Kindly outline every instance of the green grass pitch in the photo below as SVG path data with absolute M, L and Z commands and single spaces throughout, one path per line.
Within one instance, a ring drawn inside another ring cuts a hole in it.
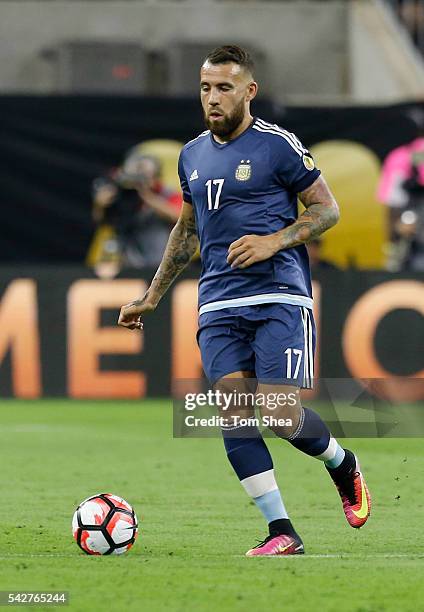
M 349 441 L 349 446 L 358 452 L 373 496 L 373 513 L 367 525 L 357 532 L 346 524 L 339 499 L 322 465 L 276 439 L 269 440 L 280 486 L 295 526 L 303 538 L 307 555 L 289 558 L 245 559 L 244 552 L 267 534 L 265 523 L 238 483 L 228 463 L 220 439 L 173 439 L 170 401 L 125 402 L 22 401 L 6 400 L 0 402 L 0 461 L 2 480 L 0 547 L 0 590 L 67 590 L 70 594 L 69 610 L 89 611 L 112 610 L 181 611 L 309 610 L 370 612 L 422 610 L 424 598 L 423 504 L 422 491 L 424 461 L 421 439 L 374 439 Z M 122 557 L 90 557 L 81 552 L 71 537 L 70 522 L 75 507 L 83 498 L 101 491 L 117 493 L 134 505 L 140 520 L 140 535 L 133 549 Z

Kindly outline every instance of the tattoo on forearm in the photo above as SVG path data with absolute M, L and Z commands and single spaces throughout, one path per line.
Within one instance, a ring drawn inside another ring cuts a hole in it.
M 317 237 L 334 225 L 338 218 L 333 208 L 326 205 L 317 203 L 310 206 L 299 218 L 296 222 L 284 230 L 282 237 L 284 245 L 293 246 L 306 242 Z
M 198 244 L 195 221 L 194 217 L 189 219 L 179 220 L 171 232 L 165 252 L 160 265 L 153 279 L 148 293 L 152 293 L 159 298 L 164 294 L 172 282 L 178 275 L 189 263 L 197 248 Z
M 322 176 L 308 189 L 300 194 L 300 198 L 306 209 L 300 216 L 295 223 L 281 231 L 281 248 L 289 248 L 309 241 L 317 237 L 337 223 L 339 216 L 338 206 L 334 198 L 328 188 Z

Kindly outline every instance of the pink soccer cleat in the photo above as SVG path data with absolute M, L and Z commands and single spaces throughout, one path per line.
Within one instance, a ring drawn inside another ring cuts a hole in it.
M 338 472 L 337 468 L 333 470 L 329 469 L 328 470 L 338 490 L 342 503 L 343 509 L 346 519 L 352 528 L 361 528 L 369 517 L 371 509 L 371 498 L 364 478 L 360 470 L 360 466 L 357 457 L 345 448 L 345 453 L 349 453 L 354 466 L 345 472 Z
M 289 555 L 304 554 L 304 549 L 303 542 L 298 538 L 289 535 L 281 534 L 279 535 L 270 535 L 262 542 L 253 548 L 246 552 L 246 556 L 250 557 L 255 556 L 266 556 Z

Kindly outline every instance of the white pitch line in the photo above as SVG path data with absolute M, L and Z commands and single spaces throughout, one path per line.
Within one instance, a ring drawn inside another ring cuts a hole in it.
M 0 555 L 0 559 L 26 558 L 30 558 L 47 557 L 45 558 L 54 557 L 61 557 L 59 558 L 66 557 L 82 557 L 82 555 L 75 554 L 53 553 L 38 553 L 23 554 L 16 553 L 18 554 L 4 554 Z
M 307 554 L 307 553 L 303 556 L 306 558 L 362 558 L 360 559 L 367 558 L 424 558 L 424 554 L 419 553 L 413 554 L 415 553 L 383 553 L 361 554 L 342 553 L 340 554 Z
M 304 553 L 306 554 L 292 555 L 272 555 L 268 558 L 277 558 L 286 557 L 302 559 L 311 559 L 334 558 L 349 560 L 350 559 L 362 559 L 375 558 L 373 559 L 382 558 L 399 558 L 420 559 L 424 559 L 424 554 L 418 553 L 383 553 L 361 554 L 342 553 L 332 554 L 312 554 Z M 240 557 L 240 555 L 232 555 L 235 557 Z M 265 558 L 266 556 L 260 557 Z
M 340 553 L 330 554 L 315 554 L 293 555 L 273 555 L 268 558 L 279 558 L 284 557 L 288 558 L 311 559 L 333 558 L 342 559 L 358 559 L 397 558 L 424 559 L 424 554 L 418 553 L 392 553 L 380 553 L 362 554 Z M 12 554 L 4 554 L 0 555 L 0 559 L 27 558 L 74 558 L 85 559 L 90 555 L 84 555 L 77 553 L 36 553 L 26 554 L 22 553 Z M 147 558 L 142 554 L 140 555 L 131 555 L 131 557 L 138 558 Z M 244 558 L 244 555 L 232 555 L 232 557 L 239 558 Z M 149 554 L 149 558 L 153 558 Z

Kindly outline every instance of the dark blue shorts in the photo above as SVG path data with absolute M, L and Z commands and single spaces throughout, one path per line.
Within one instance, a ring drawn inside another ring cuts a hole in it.
M 312 311 L 305 307 L 285 304 L 265 304 L 260 305 L 229 308 L 201 314 L 199 318 L 199 327 L 197 338 L 201 353 L 204 371 L 210 383 L 214 383 L 220 378 L 235 371 L 252 371 L 260 382 L 291 385 L 311 389 L 313 381 L 313 362 L 316 334 Z

